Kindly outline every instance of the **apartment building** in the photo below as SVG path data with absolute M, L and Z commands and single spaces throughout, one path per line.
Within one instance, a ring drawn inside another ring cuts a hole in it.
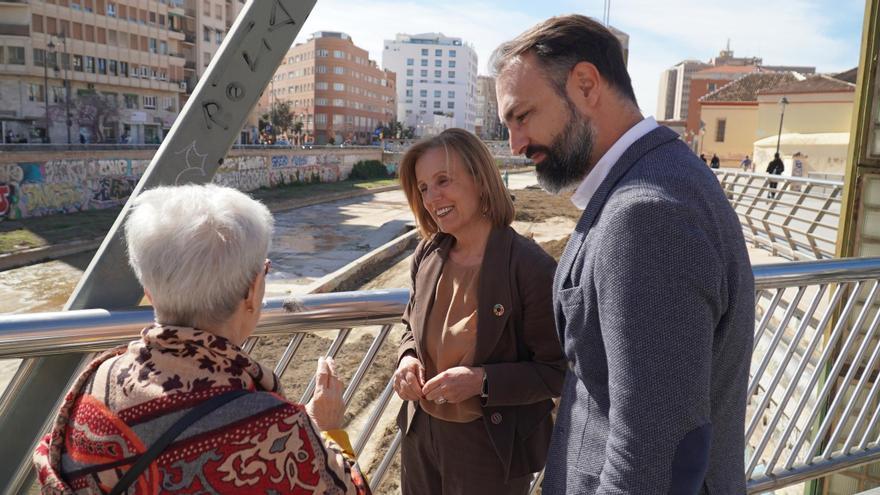
M 477 115 L 475 123 L 475 133 L 484 140 L 495 140 L 503 138 L 502 126 L 498 114 L 498 108 L 495 84 L 495 78 L 487 76 L 478 76 L 477 89 Z
M 262 114 L 281 102 L 288 102 L 296 122 L 302 122 L 301 133 L 295 138 L 319 144 L 370 143 L 375 128 L 394 119 L 396 108 L 396 76 L 394 72 L 381 69 L 375 61 L 369 59 L 368 51 L 357 46 L 347 34 L 339 32 L 320 31 L 312 34 L 308 41 L 296 45 L 289 50 L 260 101 L 259 106 Z
M 463 42 L 461 38 L 448 37 L 440 33 L 425 33 L 416 35 L 398 34 L 395 40 L 385 40 L 383 54 L 383 67 L 398 74 L 400 80 L 397 90 L 397 119 L 405 125 L 414 127 L 418 136 L 424 135 L 436 129 L 434 116 L 451 117 L 456 126 L 474 132 L 477 115 L 477 79 L 478 69 L 477 56 L 473 46 Z
M 119 142 L 144 143 L 159 142 L 178 114 L 185 61 L 179 54 L 179 43 L 184 34 L 172 30 L 167 1 L 45 0 L 0 2 L 0 127 L 4 141 L 68 143 Z

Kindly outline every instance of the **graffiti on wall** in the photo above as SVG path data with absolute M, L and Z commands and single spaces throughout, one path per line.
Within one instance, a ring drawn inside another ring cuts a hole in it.
M 114 159 L 57 159 L 44 162 L 25 162 L 0 164 L 0 218 L 17 219 L 104 208 L 121 205 L 131 193 L 135 185 L 149 164 L 148 160 Z
M 0 219 L 16 219 L 113 207 L 124 204 L 148 166 L 149 160 L 120 158 L 90 159 L 60 158 L 37 162 L 0 163 Z M 354 164 L 361 160 L 376 159 L 376 153 L 292 151 L 288 153 L 269 155 L 244 155 L 228 157 L 220 166 L 213 179 L 214 183 L 248 192 L 260 189 L 301 183 L 330 182 L 347 179 Z

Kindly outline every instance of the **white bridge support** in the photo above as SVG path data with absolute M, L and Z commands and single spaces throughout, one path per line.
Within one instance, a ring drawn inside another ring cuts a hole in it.
M 65 310 L 100 308 L 115 310 L 137 306 L 143 297 L 142 289 L 128 266 L 122 228 L 132 201 L 141 191 L 164 185 L 210 182 L 257 101 L 313 8 L 316 0 L 251 0 L 245 7 L 161 146 L 93 259 L 66 305 Z M 47 429 L 71 378 L 89 357 L 78 353 L 26 359 L 0 399 L 0 440 L 0 486 L 5 494 L 26 493 L 32 484 L 33 475 L 29 456 L 22 456 L 22 452 L 31 452 L 35 446 L 34 439 Z

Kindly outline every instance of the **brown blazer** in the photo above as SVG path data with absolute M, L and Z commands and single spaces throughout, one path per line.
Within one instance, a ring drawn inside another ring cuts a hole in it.
M 552 429 L 553 398 L 561 394 L 566 365 L 555 328 L 552 300 L 552 285 L 556 262 L 534 242 L 518 234 L 510 226 L 491 230 L 482 264 L 478 291 L 477 334 L 474 365 L 485 367 L 488 384 L 488 398 L 483 400 L 483 420 L 499 458 L 504 465 L 508 479 L 539 471 L 544 467 Z M 452 236 L 440 233 L 420 242 L 412 258 L 411 272 L 413 287 L 408 305 L 402 319 L 406 327 L 398 352 L 398 361 L 406 353 L 413 352 L 421 360 L 425 348 L 422 331 L 431 310 L 438 280 L 455 240 Z M 406 434 L 418 408 L 418 402 L 406 401 L 398 417 L 398 425 Z

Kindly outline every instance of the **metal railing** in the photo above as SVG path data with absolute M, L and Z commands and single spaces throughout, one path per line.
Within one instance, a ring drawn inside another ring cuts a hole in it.
M 877 377 L 880 360 L 880 311 L 877 304 L 880 293 L 880 258 L 804 262 L 755 266 L 756 292 L 755 350 L 752 363 L 746 431 L 748 493 L 756 493 L 776 489 L 880 459 L 880 382 Z M 407 300 L 408 290 L 397 289 L 302 296 L 294 300 L 268 299 L 259 326 L 244 348 L 252 352 L 259 337 L 284 336 L 289 339 L 275 364 L 275 372 L 283 376 L 311 332 L 333 337 L 325 355 L 342 357 L 353 352 L 347 344 L 369 334 L 371 341 L 350 378 L 343 398 L 348 407 L 369 373 L 377 373 L 377 359 L 392 359 L 394 346 L 386 344 L 394 323 L 398 322 Z M 31 360 L 52 354 L 96 351 L 129 341 L 153 321 L 150 307 L 124 311 L 85 310 L 0 317 L 0 358 L 24 358 L 20 370 L 0 398 L 0 417 L 9 414 L 9 398 L 15 395 Z M 380 387 L 373 387 L 364 420 L 353 430 L 355 451 L 359 454 L 372 449 L 372 461 L 359 460 L 377 490 L 400 448 L 401 433 L 377 441 L 374 433 L 393 398 L 390 375 L 393 363 L 385 363 Z M 299 400 L 308 401 L 315 385 L 309 382 Z M 21 487 L 7 487 L 6 493 L 17 493 Z M 29 452 L 17 452 L 21 459 Z
M 715 173 L 741 221 L 745 237 L 757 247 L 763 248 L 775 255 L 794 260 L 830 259 L 834 257 L 843 186 L 843 181 L 796 178 L 763 174 L 757 174 L 721 169 Z

